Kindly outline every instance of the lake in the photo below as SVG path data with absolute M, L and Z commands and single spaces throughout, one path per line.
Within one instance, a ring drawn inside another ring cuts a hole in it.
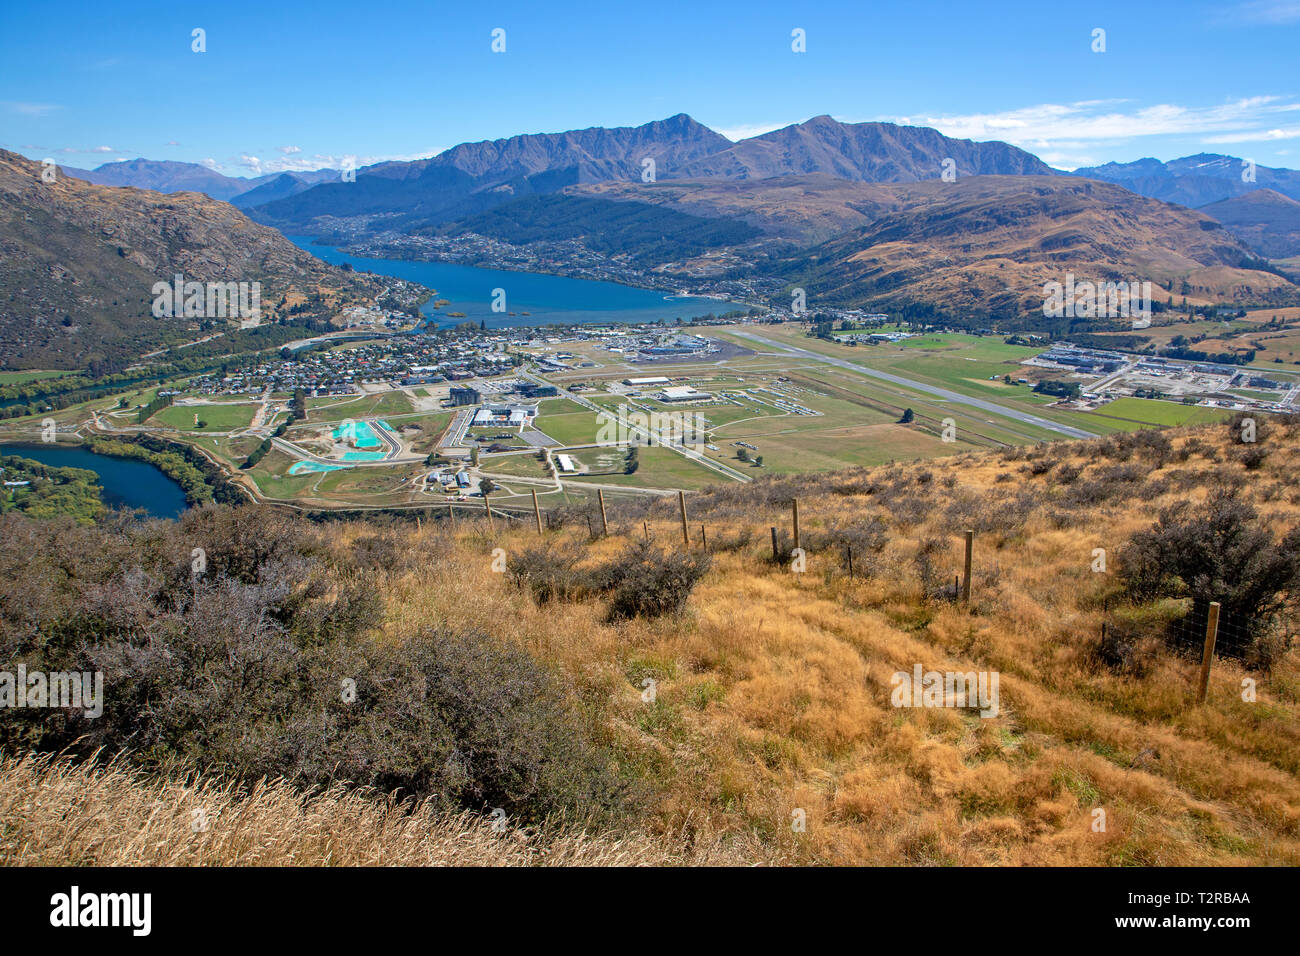
M 718 314 L 741 308 L 739 304 L 717 299 L 675 296 L 662 291 L 637 288 L 616 283 L 434 262 L 358 257 L 327 246 L 315 245 L 309 237 L 288 236 L 296 245 L 332 265 L 351 264 L 354 269 L 415 281 L 436 291 L 433 299 L 422 308 L 430 327 L 449 327 L 466 321 L 485 322 L 488 328 L 564 324 L 648 323 Z M 493 289 L 505 289 L 506 312 L 492 312 Z M 433 309 L 433 300 L 450 300 L 442 309 Z M 465 318 L 446 318 L 448 312 L 465 313 Z
M 82 447 L 48 443 L 0 443 L 0 454 L 15 455 L 56 467 L 75 467 L 91 470 L 99 474 L 103 500 L 109 507 L 142 508 L 152 517 L 176 519 L 183 513 L 188 505 L 182 487 L 155 466 L 143 461 L 96 454 Z

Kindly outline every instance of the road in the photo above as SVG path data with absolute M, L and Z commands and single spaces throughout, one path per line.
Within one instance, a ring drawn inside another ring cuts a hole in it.
M 991 402 L 939 387 L 914 381 L 901 376 L 871 368 L 809 350 L 787 345 L 750 332 L 732 331 L 736 335 L 802 358 L 810 359 L 850 371 L 936 396 L 951 402 L 976 408 L 1017 421 L 1039 427 L 1072 438 L 1086 439 L 1098 437 L 1096 434 Z

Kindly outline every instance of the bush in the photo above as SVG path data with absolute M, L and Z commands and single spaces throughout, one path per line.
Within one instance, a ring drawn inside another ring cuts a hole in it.
M 1141 679 L 1148 674 L 1155 661 L 1155 651 L 1150 637 L 1145 638 L 1137 629 L 1123 623 L 1109 622 L 1104 633 L 1092 650 L 1092 657 L 1115 674 Z
M 540 604 L 556 601 L 576 600 L 587 592 L 586 575 L 577 567 L 582 554 L 577 548 L 555 548 L 543 546 L 512 554 L 507 561 L 507 569 L 517 587 L 528 587 L 535 601 Z
M 396 642 L 376 642 L 371 633 L 382 617 L 382 569 L 405 561 L 386 534 L 362 536 L 346 548 L 331 551 L 311 522 L 270 508 L 198 508 L 176 523 L 112 519 L 95 528 L 0 515 L 0 670 L 102 671 L 105 709 L 96 720 L 74 710 L 17 708 L 0 721 L 0 748 L 10 750 L 124 753 L 148 770 L 181 763 L 244 782 L 280 776 L 302 787 L 346 783 L 417 797 L 437 795 L 464 808 L 504 807 L 512 817 L 533 820 L 558 811 L 598 812 L 616 807 L 626 794 L 559 681 L 522 649 L 483 633 L 428 629 Z M 203 548 L 207 569 L 194 574 L 192 549 Z
M 1229 437 L 1234 444 L 1247 444 L 1260 441 L 1268 434 L 1268 423 L 1265 415 L 1259 413 L 1237 412 L 1227 423 Z M 1253 427 L 1253 435 L 1250 434 L 1250 427 Z M 1254 426 L 1247 426 L 1250 421 Z
M 1234 487 L 1214 491 L 1203 508 L 1194 509 L 1186 501 L 1163 511 L 1153 528 L 1135 535 L 1120 552 L 1121 577 L 1129 594 L 1142 602 L 1161 596 L 1192 598 L 1192 611 L 1182 624 L 1183 636 L 1194 644 L 1198 633 L 1203 634 L 1210 601 L 1221 603 L 1222 652 L 1238 656 L 1257 656 L 1282 624 L 1279 616 L 1295 600 L 1300 584 L 1300 528 L 1293 528 L 1275 540 L 1271 532 L 1259 524 L 1255 508 L 1238 498 Z
M 708 570 L 711 561 L 707 555 L 660 550 L 650 543 L 642 541 L 632 545 L 612 562 L 597 569 L 593 577 L 600 589 L 613 591 L 607 617 L 612 621 L 641 617 L 652 618 L 681 611 L 693 588 Z

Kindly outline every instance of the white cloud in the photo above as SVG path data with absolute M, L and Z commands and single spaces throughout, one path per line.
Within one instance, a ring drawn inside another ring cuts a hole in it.
M 62 108 L 60 105 L 43 103 L 14 101 L 0 101 L 0 105 L 10 112 L 31 116 L 43 116 L 49 113 Z
M 780 123 L 766 123 L 734 126 L 734 127 L 716 129 L 715 131 L 734 142 L 756 136 L 792 125 L 789 121 Z
M 1237 6 L 1235 10 L 1219 19 L 1239 18 L 1254 23 L 1282 24 L 1300 22 L 1300 0 L 1252 0 Z
M 1124 100 L 1099 100 L 1060 104 L 1040 104 L 994 113 L 919 115 L 880 118 L 907 125 L 931 126 L 948 136 L 979 141 L 1002 140 L 1039 154 L 1047 163 L 1068 168 L 1096 164 L 1092 153 L 1151 137 L 1168 136 L 1196 137 L 1207 143 L 1245 142 L 1263 139 L 1290 138 L 1289 131 L 1275 127 L 1262 134 L 1259 128 L 1271 120 L 1300 109 L 1300 104 L 1275 96 L 1255 96 L 1209 106 L 1183 106 L 1174 104 L 1134 105 Z
M 290 155 L 302 152 L 301 147 L 289 145 L 290 146 L 282 146 L 278 147 L 280 152 L 285 155 Z
M 1209 144 L 1223 144 L 1249 142 L 1262 142 L 1275 141 L 1300 137 L 1300 127 L 1292 127 L 1290 128 L 1276 128 L 1268 130 L 1258 130 L 1205 137 L 1203 141 Z
M 61 147 L 57 151 L 64 154 L 107 154 L 119 152 L 110 146 L 100 146 L 88 148 L 70 147 Z
M 265 160 L 248 153 L 241 154 L 225 164 L 241 174 L 250 173 L 256 176 L 272 173 L 314 171 L 320 169 L 341 169 L 348 167 L 357 169 L 382 162 L 407 162 L 432 157 L 442 150 L 431 150 L 410 154 L 366 155 L 344 154 L 327 154 L 295 155 Z

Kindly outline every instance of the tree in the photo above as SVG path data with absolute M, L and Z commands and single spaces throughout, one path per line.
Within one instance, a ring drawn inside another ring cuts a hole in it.
M 489 478 L 484 477 L 479 480 L 479 491 L 485 496 L 491 494 L 497 487 L 493 481 Z
M 899 419 L 899 423 L 906 424 L 912 422 L 914 419 L 914 412 L 912 408 L 908 407 L 904 411 L 901 418 Z
M 741 447 L 737 453 L 737 458 L 743 462 L 747 462 L 750 460 L 749 453 L 746 448 Z
M 759 455 L 754 457 L 754 465 L 758 467 L 763 467 L 763 456 Z

